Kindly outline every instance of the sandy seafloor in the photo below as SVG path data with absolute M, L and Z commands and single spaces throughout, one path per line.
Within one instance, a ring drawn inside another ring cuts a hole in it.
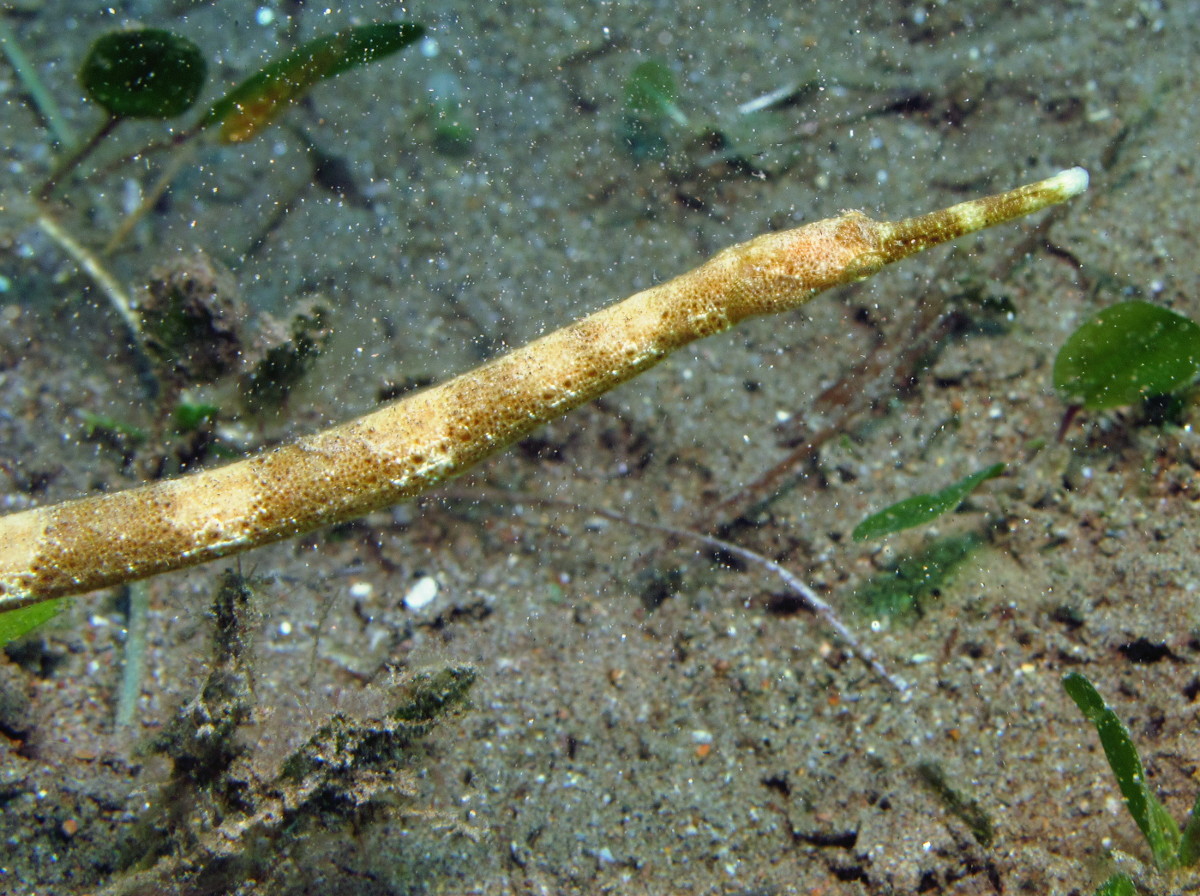
M 1094 310 L 1139 297 L 1200 317 L 1196 192 L 1198 4 L 1182 2 L 387 4 L 270 6 L 227 2 L 13 3 L 2 13 L 78 136 L 97 126 L 101 114 L 80 98 L 73 71 L 94 36 L 132 21 L 182 31 L 214 57 L 206 101 L 286 47 L 289 11 L 302 38 L 371 19 L 423 21 L 436 42 L 324 83 L 289 118 L 347 164 L 370 206 L 313 187 L 301 143 L 283 126 L 242 147 L 206 146 L 109 267 L 132 290 L 156 267 L 200 246 L 230 269 L 247 306 L 282 313 L 316 290 L 333 305 L 334 342 L 282 412 L 263 419 L 227 410 L 220 427 L 249 451 L 366 411 L 390 384 L 436 380 L 696 264 L 724 245 L 854 207 L 883 219 L 917 213 L 1084 164 L 1092 188 L 1069 206 L 942 247 L 781 318 L 755 321 L 693 347 L 460 479 L 455 501 L 432 498 L 244 556 L 241 569 L 258 577 L 254 716 L 240 736 L 264 775 L 330 714 L 381 703 L 393 673 L 468 662 L 479 670 L 470 709 L 437 729 L 412 759 L 418 794 L 354 824 L 282 837 L 237 893 L 1089 894 L 1119 860 L 1135 874 L 1149 852 L 1125 810 L 1094 735 L 1059 686 L 1066 671 L 1086 673 L 1128 724 L 1166 807 L 1182 820 L 1199 790 L 1200 447 L 1194 403 L 1162 427 L 1136 408 L 1081 415 L 1057 443 L 1065 406 L 1050 381 L 1057 347 Z M 169 771 L 139 748 L 195 693 L 204 673 L 219 563 L 151 581 L 146 665 L 131 727 L 113 725 L 127 617 L 115 593 L 85 596 L 0 664 L 0 893 L 88 893 L 113 884 L 114 853 Z M 88 414 L 152 430 L 157 412 L 108 300 L 30 221 L 25 197 L 48 173 L 52 139 L 11 70 L 0 64 L 3 227 L 0 231 L 0 505 L 7 511 L 136 483 L 173 444 L 156 438 L 126 451 L 86 438 Z M 720 565 L 693 544 L 597 519 L 592 507 L 681 528 L 710 528 L 722 506 L 786 457 L 788 433 L 839 426 L 778 496 L 742 511 L 729 539 L 778 560 L 818 590 L 912 690 L 903 702 L 761 569 Z M 635 160 L 622 140 L 625 78 L 646 59 L 669 66 L 694 134 L 668 126 L 669 161 Z M 916 611 L 894 617 L 861 608 L 860 587 L 931 544 L 978 534 L 982 542 Z M 955 513 L 880 543 L 848 538 L 865 514 L 997 461 L 1008 468 Z M 98 247 L 157 168 L 132 165 L 71 183 L 55 213 L 86 244 Z M 439 153 L 427 123 L 429 78 L 455 74 L 475 136 L 466 154 Z M 899 385 L 894 370 L 920 304 L 956 302 L 961 314 Z M 878 370 L 843 391 L 877 394 L 867 411 L 813 398 L 873 359 Z M 583 511 L 471 500 L 484 486 L 578 504 Z M 118 131 L 106 160 L 162 133 L 137 122 Z M 793 84 L 794 102 L 755 117 L 740 104 Z M 708 126 L 739 142 L 740 169 L 696 136 Z M 1198 892 L 1196 876 L 1141 880 L 1149 892 Z M 957 811 L 921 777 L 933 767 L 971 811 Z M 431 577 L 435 601 L 414 611 L 403 598 Z M 278 203 L 293 208 L 267 230 Z

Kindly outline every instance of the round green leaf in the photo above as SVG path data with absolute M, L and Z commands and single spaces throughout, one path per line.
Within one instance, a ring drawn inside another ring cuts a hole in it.
M 1141 301 L 1132 301 L 1114 305 L 1096 314 L 1071 334 L 1056 357 L 1053 374 L 1055 388 L 1069 402 L 1094 410 L 1106 409 L 1131 404 L 1150 396 L 1169 394 L 1190 384 L 1200 372 L 1200 326 L 1190 319 L 1160 306 Z
M 206 64 L 199 47 L 188 39 L 164 30 L 147 28 L 106 34 L 94 42 L 80 70 L 80 82 L 88 96 L 117 118 L 170 118 L 185 112 L 197 101 L 206 77 Z

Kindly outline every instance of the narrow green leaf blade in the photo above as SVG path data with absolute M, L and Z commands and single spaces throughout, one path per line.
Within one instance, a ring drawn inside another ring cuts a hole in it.
M 1200 862 L 1200 794 L 1198 794 L 1184 827 L 1178 854 L 1180 864 L 1186 867 L 1194 865 Z
M 1063 677 L 1062 682 L 1064 689 L 1072 699 L 1085 717 L 1094 724 L 1099 724 L 1106 714 L 1111 712 L 1096 689 L 1086 677 L 1078 673 L 1070 673 Z
M 38 626 L 43 624 L 55 616 L 61 608 L 62 598 L 60 598 L 9 611 L 0 614 L 0 647 L 27 634 Z
M 978 471 L 935 493 L 916 495 L 896 503 L 864 519 L 852 532 L 852 538 L 857 541 L 878 537 L 924 524 L 955 508 L 982 483 L 1000 475 L 1006 466 L 1002 463 L 997 463 Z
M 1054 386 L 1066 401 L 1094 410 L 1125 406 L 1154 395 L 1169 394 L 1191 384 L 1200 372 L 1200 326 L 1189 318 L 1157 305 L 1142 301 L 1131 301 L 1114 305 L 1101 311 L 1081 325 L 1066 341 L 1056 357 L 1053 373 Z
M 1071 673 L 1063 677 L 1063 687 L 1085 716 L 1095 726 L 1107 759 L 1130 813 L 1149 844 L 1155 863 L 1160 869 L 1167 870 L 1178 865 L 1181 836 L 1179 828 L 1146 783 L 1144 768 L 1128 731 L 1115 713 L 1105 703 L 1089 680 L 1081 674 Z
M 640 119 L 668 119 L 681 127 L 688 127 L 688 118 L 678 105 L 678 92 L 675 77 L 665 63 L 655 60 L 648 60 L 635 67 L 625 85 L 625 115 Z
M 298 100 L 319 81 L 390 55 L 420 39 L 425 33 L 424 26 L 411 22 L 377 23 L 348 29 L 307 42 L 244 81 L 214 104 L 203 121 L 203 127 L 219 125 L 221 141 L 231 143 L 251 139 L 271 123 L 292 103 Z
M 1095 896 L 1136 896 L 1136 889 L 1132 879 L 1122 873 L 1116 873 L 1109 878 L 1095 890 Z

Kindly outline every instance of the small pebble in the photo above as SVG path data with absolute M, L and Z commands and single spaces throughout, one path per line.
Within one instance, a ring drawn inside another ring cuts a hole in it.
M 428 606 L 437 596 L 439 589 L 437 581 L 432 576 L 424 576 L 415 583 L 403 599 L 405 606 L 411 611 L 418 611 Z

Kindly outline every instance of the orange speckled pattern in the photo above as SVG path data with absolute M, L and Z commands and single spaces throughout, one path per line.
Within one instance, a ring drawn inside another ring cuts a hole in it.
M 794 309 L 825 289 L 869 276 L 886 264 L 945 241 L 1064 201 L 1087 187 L 1086 171 L 1073 168 L 1047 180 L 901 222 L 874 222 L 858 211 L 766 236 L 726 249 L 693 271 L 635 295 L 471 371 L 353 421 L 239 462 L 173 480 L 0 517 L 0 611 L 133 580 L 232 554 L 347 519 L 421 493 L 450 478 L 541 425 L 651 367 L 680 346 L 727 329 L 747 317 Z

